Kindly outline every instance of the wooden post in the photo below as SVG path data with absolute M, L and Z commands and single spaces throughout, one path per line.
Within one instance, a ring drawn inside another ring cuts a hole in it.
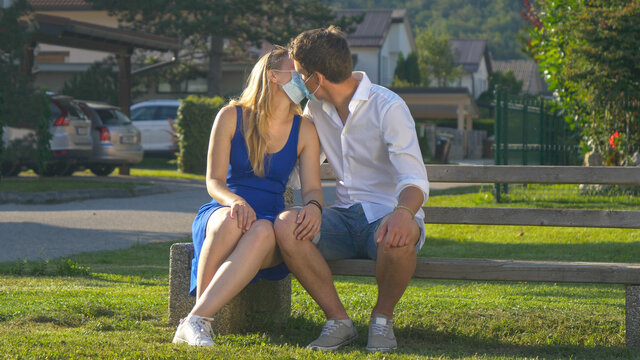
M 628 349 L 640 351 L 640 285 L 626 285 L 626 313 L 625 317 L 626 327 L 626 345 Z
M 119 69 L 118 78 L 118 99 L 119 103 L 118 105 L 123 113 L 128 116 L 130 115 L 131 97 L 131 54 L 130 53 L 126 54 L 117 54 L 117 61 Z
M 132 49 L 129 49 L 128 54 L 117 54 L 117 61 L 119 69 L 118 78 L 118 96 L 119 106 L 121 110 L 125 115 L 130 116 L 131 98 L 131 81 L 132 77 L 131 72 L 131 55 Z M 119 175 L 130 175 L 130 170 L 128 165 L 121 165 L 119 168 Z
M 34 80 L 32 75 L 32 71 L 35 61 L 34 51 L 36 45 L 35 43 L 31 43 L 26 45 L 24 49 L 24 57 L 21 66 L 20 70 L 29 80 L 27 84 L 27 88 L 32 89 L 34 88 Z

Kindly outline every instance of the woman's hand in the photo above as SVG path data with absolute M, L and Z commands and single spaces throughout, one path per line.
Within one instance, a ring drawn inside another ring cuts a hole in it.
M 238 228 L 244 232 L 248 231 L 254 221 L 256 221 L 256 214 L 252 207 L 244 200 L 235 200 L 230 206 L 231 210 L 230 215 L 231 218 L 236 218 L 237 220 Z
M 298 240 L 312 240 L 316 234 L 320 231 L 321 222 L 321 218 L 322 218 L 320 209 L 316 205 L 312 204 L 308 204 L 301 209 L 300 209 L 298 213 L 297 220 L 298 225 L 294 231 L 294 234 Z

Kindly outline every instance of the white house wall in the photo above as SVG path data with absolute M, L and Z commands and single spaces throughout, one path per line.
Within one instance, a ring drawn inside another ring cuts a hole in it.
M 391 26 L 383 44 L 381 50 L 380 58 L 381 62 L 380 72 L 381 80 L 378 84 L 385 86 L 390 86 L 392 82 L 400 52 L 406 58 L 411 51 L 411 45 L 409 41 L 409 37 L 407 33 L 407 29 L 404 23 L 394 23 Z
M 357 61 L 354 70 L 358 71 L 362 71 L 366 72 L 369 78 L 372 82 L 377 84 L 379 83 L 378 76 L 378 48 L 369 48 L 360 47 L 356 48 L 351 48 L 352 54 L 357 54 Z
M 484 92 L 488 89 L 488 77 L 489 77 L 487 69 L 487 65 L 484 57 L 482 57 L 478 70 L 473 74 L 474 87 L 473 94 L 474 99 L 476 99 Z

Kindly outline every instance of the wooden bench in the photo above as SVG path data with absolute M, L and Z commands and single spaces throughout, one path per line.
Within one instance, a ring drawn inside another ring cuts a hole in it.
M 467 259 L 433 258 L 419 258 L 413 278 L 430 279 L 492 281 L 556 282 L 571 283 L 620 284 L 626 285 L 626 346 L 631 349 L 640 350 L 640 263 L 616 263 Z M 640 229 L 640 211 L 504 208 L 424 207 L 426 224 L 464 224 L 623 228 Z M 602 167 L 503 166 L 426 165 L 430 182 L 530 184 L 595 184 L 640 185 L 640 168 Z M 220 333 L 242 331 L 242 325 L 227 325 L 225 319 L 239 319 L 264 310 L 259 304 L 265 304 L 268 314 L 275 314 L 272 321 L 285 321 L 289 314 L 290 298 L 290 278 L 278 283 L 266 283 L 248 286 L 241 295 L 215 317 L 222 322 L 218 327 Z M 184 296 L 188 287 L 189 268 L 185 264 L 186 260 L 190 266 L 192 253 L 187 250 L 192 244 L 174 244 L 171 250 L 170 301 L 169 318 L 171 325 L 175 325 L 180 317 L 185 315 L 193 305 L 193 298 L 186 300 Z M 375 276 L 375 263 L 371 260 L 341 260 L 328 262 L 334 275 L 357 276 Z M 324 179 L 331 179 L 333 175 L 327 166 L 323 165 L 322 173 Z M 265 303 L 265 297 L 270 297 L 270 301 Z

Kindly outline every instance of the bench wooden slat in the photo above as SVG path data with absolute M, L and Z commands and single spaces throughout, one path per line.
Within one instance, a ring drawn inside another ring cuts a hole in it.
M 498 281 L 564 282 L 569 283 L 636 284 L 640 284 L 640 264 L 617 263 L 562 262 L 540 261 L 507 260 L 464 259 L 444 258 L 423 258 L 419 256 L 414 278 L 429 279 Z M 334 275 L 355 276 L 375 276 L 375 262 L 371 260 L 336 260 L 328 262 Z
M 425 165 L 430 182 L 471 183 L 527 183 L 550 184 L 603 184 L 626 185 L 640 185 L 640 167 L 608 167 L 604 166 L 594 167 L 572 166 L 540 166 L 530 165 L 526 166 L 514 165 L 485 165 L 481 166 L 469 165 Z M 335 175 L 329 164 L 321 164 L 321 176 L 323 180 L 335 180 Z
M 425 223 L 436 224 L 465 224 L 500 225 L 547 226 L 585 227 L 617 228 L 625 228 L 640 229 L 640 211 L 598 210 L 554 209 L 508 208 L 449 207 L 423 207 L 425 214 Z
M 481 166 L 439 165 L 425 165 L 429 180 L 433 182 L 489 183 L 527 183 L 550 184 L 605 184 L 628 185 L 640 185 L 640 167 L 608 167 L 604 166 L 594 167 L 572 166 L 527 166 L 505 165 L 500 166 L 492 165 Z

